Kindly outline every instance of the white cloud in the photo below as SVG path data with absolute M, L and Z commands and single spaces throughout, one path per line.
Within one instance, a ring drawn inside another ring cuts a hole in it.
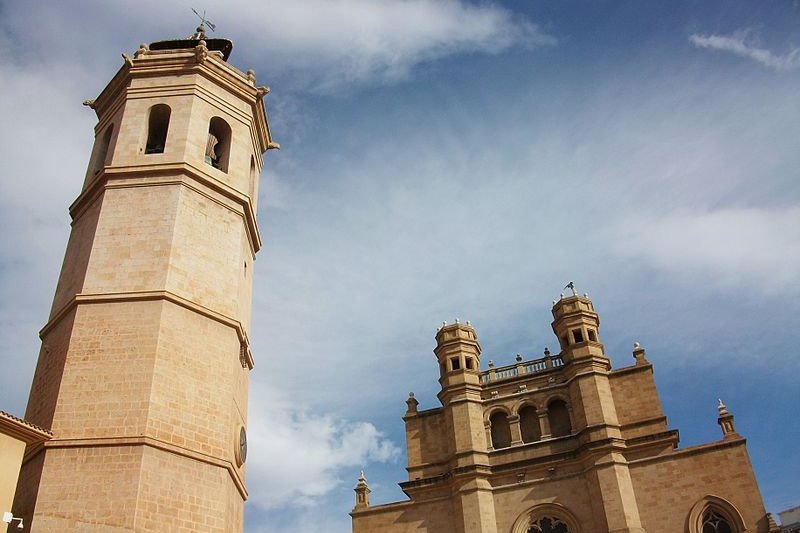
M 235 41 L 234 64 L 244 60 L 249 66 L 266 65 L 270 72 L 259 72 L 272 80 L 280 74 L 293 85 L 329 92 L 360 84 L 391 83 L 407 79 L 416 66 L 455 54 L 470 53 L 498 53 L 513 47 L 532 47 L 556 43 L 555 38 L 542 31 L 534 22 L 499 5 L 474 3 L 463 0 L 305 0 L 301 2 L 232 0 L 209 16 L 218 28 L 209 36 L 229 38 Z M 140 41 L 166 39 L 191 34 L 195 24 L 188 5 L 151 0 L 141 0 L 134 11 L 124 5 L 95 0 L 86 2 L 82 12 L 91 12 L 94 32 L 82 32 L 83 16 L 68 5 L 10 5 L 4 13 L 8 26 L 15 28 L 15 34 L 40 34 L 31 47 L 22 47 L 11 38 L 7 43 L 14 54 L 37 57 L 44 62 L 56 62 L 62 56 L 71 57 L 71 50 L 81 50 L 88 65 L 108 58 L 107 50 L 96 47 L 98 42 L 112 43 L 121 51 L 133 52 Z M 65 27 L 60 35 L 41 35 L 42 20 Z M 66 34 L 70 46 L 65 49 L 59 38 Z
M 401 451 L 370 423 L 348 421 L 327 413 L 314 413 L 295 403 L 287 402 L 261 388 L 249 419 L 250 447 L 247 476 L 252 503 L 264 508 L 279 508 L 314 505 L 321 497 L 338 488 L 343 481 L 352 482 L 352 476 L 344 480 L 339 476 L 343 468 L 350 467 L 350 472 L 372 462 L 394 461 Z
M 800 286 L 800 223 L 800 206 L 782 209 L 732 208 L 700 213 L 676 212 L 663 216 L 637 214 L 625 220 L 615 241 L 617 252 L 646 263 L 671 275 L 687 278 L 700 286 L 723 287 L 753 285 L 769 293 L 796 292 Z
M 281 5 L 279 10 L 270 3 L 242 6 L 253 13 L 248 31 L 263 35 L 262 46 L 270 52 L 270 62 L 278 67 L 303 72 L 319 87 L 326 88 L 354 82 L 381 81 L 394 81 L 406 78 L 414 66 L 452 54 L 473 52 L 496 53 L 514 46 L 530 46 L 555 43 L 555 39 L 541 31 L 535 24 L 497 5 L 476 5 L 457 0 L 310 0 Z
M 767 67 L 780 71 L 790 70 L 800 67 L 800 48 L 793 48 L 787 53 L 783 55 L 777 55 L 766 49 L 758 47 L 757 42 L 751 35 L 750 31 L 744 30 L 729 36 L 721 35 L 705 35 L 691 34 L 688 41 L 698 47 L 731 52 L 742 57 L 751 59 Z

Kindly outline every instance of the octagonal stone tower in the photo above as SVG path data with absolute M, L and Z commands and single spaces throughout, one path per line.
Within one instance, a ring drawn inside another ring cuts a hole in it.
M 130 532 L 177 531 L 237 532 L 243 529 L 248 373 L 253 366 L 248 337 L 251 309 L 252 264 L 261 245 L 255 214 L 263 152 L 278 145 L 271 140 L 263 99 L 269 89 L 256 86 L 254 71 L 243 73 L 226 63 L 233 44 L 225 39 L 206 39 L 202 25 L 196 34 L 186 39 L 142 45 L 123 65 L 96 100 L 85 102 L 97 112 L 96 140 L 81 192 L 70 208 L 72 229 L 49 320 L 40 333 L 43 342 L 26 412 L 26 420 L 51 430 L 54 438 L 28 457 L 22 471 L 14 510 L 36 531 Z

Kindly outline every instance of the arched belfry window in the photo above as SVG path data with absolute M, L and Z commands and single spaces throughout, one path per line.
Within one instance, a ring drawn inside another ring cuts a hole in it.
M 99 173 L 104 167 L 107 161 L 109 149 L 114 128 L 114 124 L 110 124 L 99 139 L 95 147 L 92 157 L 92 162 L 91 166 L 93 175 Z
M 550 402 L 548 406 L 548 419 L 552 436 L 554 437 L 570 435 L 572 431 L 572 429 L 569 412 L 566 404 L 563 400 L 557 399 Z
M 495 449 L 506 448 L 511 445 L 511 438 L 510 425 L 506 413 L 499 411 L 491 415 L 490 419 L 492 447 Z
M 227 122 L 219 117 L 213 117 L 210 121 L 205 156 L 205 162 L 216 168 L 227 173 L 230 153 L 231 139 L 231 129 Z
M 158 154 L 163 153 L 165 149 L 170 118 L 171 110 L 169 106 L 165 104 L 156 104 L 149 109 L 147 138 L 144 152 L 147 154 Z
M 535 407 L 528 405 L 519 410 L 521 438 L 523 442 L 528 443 L 537 441 L 541 439 L 541 433 L 538 415 Z

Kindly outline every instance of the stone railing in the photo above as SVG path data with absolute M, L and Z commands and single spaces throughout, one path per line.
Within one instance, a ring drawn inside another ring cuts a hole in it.
M 522 361 L 520 356 L 517 357 L 517 363 L 501 367 L 495 367 L 490 360 L 488 370 L 481 372 L 481 383 L 491 383 L 503 380 L 514 378 L 518 376 L 534 374 L 546 371 L 563 366 L 563 361 L 560 355 L 547 355 L 543 358 L 527 361 Z

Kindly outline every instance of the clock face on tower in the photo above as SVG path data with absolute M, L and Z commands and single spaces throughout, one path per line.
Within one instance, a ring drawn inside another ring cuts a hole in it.
M 242 426 L 240 429 L 237 448 L 236 449 L 236 453 L 237 461 L 240 467 L 246 460 L 247 454 L 247 437 L 245 428 Z

